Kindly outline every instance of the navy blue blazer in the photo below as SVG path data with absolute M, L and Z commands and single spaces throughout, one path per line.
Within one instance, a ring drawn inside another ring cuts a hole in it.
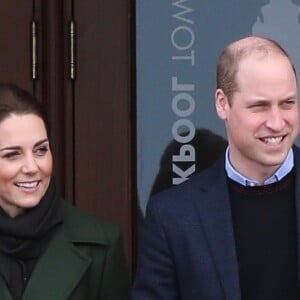
M 229 195 L 224 167 L 224 158 L 222 157 L 211 167 L 191 177 L 188 181 L 164 191 L 152 197 L 148 204 L 146 218 L 140 236 L 137 272 L 132 293 L 132 300 L 241 300 L 237 258 L 234 237 Z M 296 200 L 298 233 L 300 234 L 300 165 L 300 152 L 295 147 L 296 187 Z M 298 236 L 298 247 L 300 252 L 299 240 Z

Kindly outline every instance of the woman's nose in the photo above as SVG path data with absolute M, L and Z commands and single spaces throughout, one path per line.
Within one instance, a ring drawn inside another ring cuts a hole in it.
M 23 165 L 22 170 L 24 173 L 33 173 L 37 171 L 38 170 L 38 166 L 34 157 L 33 156 L 29 156 L 25 158 L 24 161 Z

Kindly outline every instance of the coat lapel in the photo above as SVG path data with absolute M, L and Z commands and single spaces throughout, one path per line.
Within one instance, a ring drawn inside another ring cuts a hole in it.
M 220 159 L 210 174 L 203 180 L 205 181 L 202 187 L 201 200 L 199 201 L 198 194 L 195 203 L 198 208 L 200 217 L 205 230 L 212 254 L 224 293 L 225 299 L 230 300 L 240 300 L 240 290 L 238 266 L 235 245 L 232 221 L 229 197 L 226 179 L 224 172 L 224 162 Z
M 59 300 L 67 299 L 70 294 L 74 289 L 86 271 L 91 261 L 89 257 L 82 253 L 65 237 L 64 230 L 60 229 L 55 236 L 44 254 L 38 262 L 26 288 L 22 300 L 28 300 L 37 299 L 50 300 L 54 299 Z M 7 299 L 0 296 L 0 299 Z
M 0 299 L 3 300 L 13 300 L 11 295 L 9 291 L 5 282 L 1 276 L 0 278 Z

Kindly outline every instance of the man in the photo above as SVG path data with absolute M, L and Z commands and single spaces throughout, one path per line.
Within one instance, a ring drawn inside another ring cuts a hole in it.
M 150 199 L 140 240 L 137 272 L 132 295 L 133 300 L 282 300 L 299 300 L 299 286 L 298 265 L 300 252 L 298 248 L 300 227 L 300 152 L 293 144 L 298 133 L 298 109 L 296 72 L 290 59 L 284 50 L 274 41 L 260 37 L 250 36 L 234 42 L 227 46 L 219 57 L 217 68 L 217 88 L 215 94 L 215 102 L 217 114 L 224 122 L 227 131 L 228 147 L 223 156 L 211 167 L 195 175 L 182 184 L 162 192 Z

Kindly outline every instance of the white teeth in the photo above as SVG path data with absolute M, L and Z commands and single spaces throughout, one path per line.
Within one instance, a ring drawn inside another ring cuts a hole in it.
M 282 137 L 266 137 L 268 138 L 264 138 L 263 141 L 268 144 L 274 145 L 278 144 L 282 141 Z
M 17 183 L 15 184 L 19 187 L 26 188 L 34 188 L 38 185 L 38 181 L 34 181 L 32 182 L 23 182 Z

